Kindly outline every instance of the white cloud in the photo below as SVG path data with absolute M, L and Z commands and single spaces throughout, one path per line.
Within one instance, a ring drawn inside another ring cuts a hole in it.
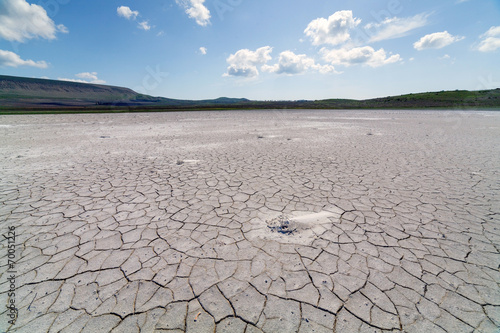
M 117 15 L 125 18 L 129 20 L 135 20 L 139 14 L 139 12 L 137 11 L 133 11 L 127 6 L 121 6 L 117 8 Z
M 60 24 L 58 25 L 57 26 L 57 30 L 62 33 L 66 33 L 65 34 L 69 33 L 69 32 L 68 28 L 63 25 L 64 24 Z
M 383 40 L 392 39 L 402 37 L 407 35 L 410 31 L 424 26 L 428 24 L 428 20 L 427 19 L 429 15 L 422 13 L 412 17 L 402 18 L 395 17 L 387 19 L 380 23 L 372 23 L 368 24 L 364 27 L 366 31 L 371 32 L 372 37 L 370 38 L 370 42 L 375 42 Z
M 127 6 L 121 6 L 117 8 L 117 12 L 118 16 L 120 16 L 126 18 L 126 19 L 135 21 L 140 14 L 138 11 L 133 11 Z M 141 22 L 138 22 L 138 28 L 143 30 L 148 31 L 152 28 L 149 24 L 148 20 L 145 20 Z
M 145 30 L 145 31 L 149 31 L 151 28 L 151 27 L 148 22 L 147 19 L 146 21 L 140 22 L 139 23 L 139 28 Z
M 321 73 L 328 73 L 335 72 L 334 67 L 330 65 L 321 65 L 315 63 L 314 59 L 310 58 L 303 54 L 297 55 L 291 51 L 285 51 L 280 54 L 278 63 L 271 66 L 267 65 L 262 65 L 262 70 L 278 74 L 285 74 L 290 75 L 301 74 L 311 69 L 318 71 Z
M 77 74 L 75 76 L 82 79 L 88 79 L 93 81 L 94 80 L 98 80 L 97 76 L 97 72 L 85 72 Z
M 25 42 L 25 40 L 39 37 L 47 39 L 55 39 L 57 31 L 67 33 L 68 29 L 62 24 L 56 26 L 54 22 L 49 17 L 45 9 L 39 5 L 27 3 L 25 0 L 0 0 L 0 37 L 9 41 Z
M 198 25 L 203 26 L 210 24 L 210 19 L 211 17 L 210 12 L 204 5 L 205 0 L 176 0 L 177 4 L 183 6 L 185 10 L 189 17 L 195 19 Z
M 78 79 L 58 78 L 58 80 L 64 81 L 77 82 L 84 83 L 103 84 L 107 82 L 103 80 L 98 79 L 97 72 L 84 72 L 82 73 L 75 74 L 75 76 L 80 79 Z
M 311 38 L 313 45 L 329 44 L 336 45 L 349 40 L 350 36 L 349 31 L 361 23 L 361 20 L 353 17 L 352 11 L 348 10 L 338 11 L 331 15 L 328 19 L 324 18 L 319 18 L 310 22 L 304 32 L 307 36 Z
M 228 67 L 227 72 L 222 76 L 230 76 L 249 77 L 254 77 L 259 75 L 259 73 L 256 67 L 257 66 L 238 66 L 232 65 Z
M 200 47 L 199 49 L 202 55 L 206 55 L 207 53 L 207 48 L 205 47 Z
M 482 39 L 479 45 L 478 45 L 477 49 L 482 52 L 489 52 L 494 51 L 499 48 L 500 48 L 500 26 L 492 26 L 488 31 L 480 36 Z
M 464 39 L 466 37 L 458 36 L 453 36 L 446 31 L 440 32 L 429 34 L 423 37 L 418 41 L 413 44 L 415 49 L 420 51 L 426 49 L 434 48 L 435 49 L 439 49 Z
M 334 65 L 340 65 L 349 66 L 359 64 L 366 65 L 372 67 L 377 67 L 400 61 L 401 59 L 400 55 L 398 54 L 388 56 L 383 48 L 376 51 L 371 46 L 366 46 L 364 47 L 360 47 L 349 49 L 350 48 L 345 48 L 330 50 L 323 48 L 320 51 L 324 60 Z
M 38 61 L 36 62 L 32 60 L 25 60 L 21 59 L 21 57 L 15 53 L 10 51 L 0 50 L 0 66 L 16 67 L 21 66 L 28 66 L 40 68 L 47 68 L 48 66 L 46 62 L 44 61 Z
M 254 77 L 260 75 L 257 66 L 263 65 L 273 58 L 269 55 L 272 51 L 272 47 L 268 46 L 259 48 L 255 52 L 248 49 L 242 49 L 238 51 L 234 54 L 231 54 L 226 60 L 229 65 L 227 69 L 227 73 L 223 74 L 226 76 Z

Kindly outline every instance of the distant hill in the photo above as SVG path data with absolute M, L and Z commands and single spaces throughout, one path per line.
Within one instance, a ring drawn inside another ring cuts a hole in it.
M 85 83 L 57 80 L 31 78 L 7 76 L 0 75 L 0 107 L 6 108 L 10 107 L 23 108 L 48 108 L 71 107 L 89 107 L 93 106 L 98 108 L 108 106 L 120 107 L 127 106 L 131 107 L 150 106 L 158 106 L 165 105 L 175 107 L 183 107 L 209 104 L 214 105 L 241 103 L 249 100 L 241 99 L 223 97 L 212 100 L 202 100 L 198 101 L 171 99 L 140 94 L 128 88 L 97 84 Z
M 385 97 L 358 101 L 354 100 L 337 100 L 333 99 L 317 101 L 318 106 L 331 107 L 337 107 L 341 106 L 345 107 L 368 108 L 457 108 L 500 108 L 500 88 L 497 89 L 473 91 L 462 90 L 448 91 L 419 93 Z
M 458 90 L 454 91 L 428 92 L 362 100 L 344 99 L 338 99 L 286 101 L 253 101 L 243 98 L 235 98 L 221 97 L 216 99 L 200 100 L 184 100 L 156 97 L 138 93 L 128 88 L 105 85 L 55 80 L 5 76 L 0 76 L 0 113 L 47 112 L 89 112 L 110 111 L 116 112 L 131 111 L 159 111 L 182 110 L 217 109 L 358 109 L 388 108 L 393 109 L 451 108 L 456 109 L 487 108 L 500 109 L 500 89 L 473 91 Z
M 112 101 L 127 101 L 135 99 L 138 94 L 132 90 L 127 88 L 77 82 L 30 78 L 6 76 L 0 76 L 0 103 L 3 103 L 22 100 L 30 101 L 28 100 L 51 100 L 68 101 L 75 100 L 83 102 Z

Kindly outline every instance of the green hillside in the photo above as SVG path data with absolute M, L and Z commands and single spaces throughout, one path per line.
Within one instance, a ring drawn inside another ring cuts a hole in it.
M 67 81 L 31 78 L 7 76 L 0 75 L 0 108 L 7 109 L 68 108 L 73 108 L 83 107 L 87 108 L 132 107 L 143 107 L 152 106 L 188 108 L 206 105 L 218 106 L 223 105 L 230 105 L 247 102 L 247 99 L 222 97 L 214 100 L 184 100 L 155 97 L 138 93 L 128 88 L 96 84 Z
M 314 102 L 316 107 L 325 108 L 500 108 L 500 87 L 499 89 L 474 91 L 460 90 L 410 94 L 363 100 L 350 100 L 332 99 L 322 100 Z
M 77 99 L 85 101 L 94 101 L 98 100 L 105 101 L 132 100 L 137 96 L 137 93 L 130 89 L 126 88 L 76 82 L 18 77 L 6 76 L 0 76 L 0 99 L 3 100 L 18 98 L 19 99 Z
M 113 86 L 63 81 L 6 76 L 0 76 L 0 113 L 47 112 L 110 112 L 189 110 L 218 109 L 424 109 L 428 108 L 469 109 L 500 109 L 500 88 L 490 90 L 470 91 L 462 90 L 418 93 L 362 100 L 344 99 L 307 100 L 291 101 L 253 101 L 243 98 L 235 98 L 221 97 L 216 99 L 202 100 L 184 100 L 156 97 L 138 93 L 130 89 Z

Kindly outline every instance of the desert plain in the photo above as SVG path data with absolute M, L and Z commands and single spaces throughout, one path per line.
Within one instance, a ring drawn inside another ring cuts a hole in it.
M 499 332 L 500 322 L 500 112 L 477 111 L 319 110 L 264 110 L 251 111 L 33 115 L 0 116 L 0 249 L 0 332 L 273 332 Z M 9 304 L 15 304 L 15 319 L 10 318 Z M 15 242 L 8 234 L 15 231 Z

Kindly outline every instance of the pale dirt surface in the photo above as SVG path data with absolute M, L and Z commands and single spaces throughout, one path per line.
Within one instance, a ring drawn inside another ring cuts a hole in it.
M 269 111 L 74 115 L 0 116 L 0 228 L 4 235 L 10 226 L 16 227 L 15 304 L 20 309 L 16 325 L 8 328 L 7 294 L 9 290 L 6 238 L 0 240 L 0 327 L 2 332 L 258 332 L 498 332 L 500 321 L 500 112 L 424 111 Z M 272 231 L 272 219 L 283 214 L 298 229 L 291 235 Z

